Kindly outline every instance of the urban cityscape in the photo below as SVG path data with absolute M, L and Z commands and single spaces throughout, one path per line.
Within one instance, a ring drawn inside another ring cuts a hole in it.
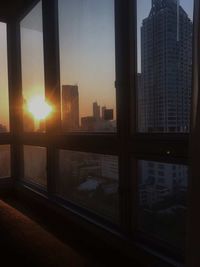
M 179 0 L 152 0 L 152 4 L 147 17 L 143 18 L 140 30 L 141 36 L 141 41 L 139 49 L 141 54 L 141 62 L 137 62 L 142 68 L 137 74 L 138 118 L 138 133 L 185 133 L 189 132 L 190 118 L 191 86 L 192 74 L 192 21 L 182 6 Z M 177 247 L 182 248 L 185 234 L 186 200 L 188 180 L 188 166 L 144 160 L 139 160 L 138 168 L 139 183 L 138 187 L 139 211 L 138 228 L 168 242 Z M 101 215 L 114 221 L 118 221 L 118 159 L 114 156 L 59 150 L 58 154 L 59 162 L 59 174 L 56 183 L 56 191 L 58 195 L 77 204 L 81 205 Z M 84 132 L 116 132 L 116 126 L 115 111 L 111 107 L 100 106 L 96 100 L 91 104 L 92 114 L 80 117 L 79 110 L 79 86 L 75 84 L 62 84 L 61 99 L 62 128 L 63 132 L 77 131 Z M 25 178 L 46 187 L 46 172 L 45 153 L 39 150 L 33 152 L 31 145 L 25 153 Z M 24 112 L 24 130 L 30 132 L 45 132 L 45 122 L 41 121 L 37 126 L 32 115 L 28 112 Z M 32 171 L 33 153 L 38 158 L 34 169 L 39 171 Z M 0 132 L 7 132 L 6 127 L 0 123 Z M 24 107 L 28 104 L 24 98 Z
M 114 110 L 105 106 L 101 107 L 98 105 L 97 101 L 92 103 L 92 115 L 85 116 L 80 118 L 79 109 L 79 96 L 78 85 L 62 85 L 61 112 L 61 123 L 63 132 L 77 131 L 94 132 L 112 132 L 116 131 L 116 120 L 114 120 Z M 26 99 L 24 99 L 24 115 L 23 119 L 24 123 L 24 132 L 45 132 L 45 120 L 35 120 L 34 116 L 28 109 L 28 104 Z
M 107 108 L 106 106 L 100 107 L 97 102 L 93 102 L 92 108 L 93 114 L 89 116 L 81 117 L 81 126 L 79 123 L 79 96 L 78 85 L 63 85 L 62 88 L 62 128 L 64 132 L 71 131 L 86 131 L 99 132 L 105 131 L 105 132 L 109 131 L 111 132 L 116 131 L 116 120 L 114 120 L 114 113 L 113 109 Z

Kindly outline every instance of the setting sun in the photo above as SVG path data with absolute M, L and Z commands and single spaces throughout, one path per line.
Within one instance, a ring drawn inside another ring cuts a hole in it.
M 44 119 L 52 112 L 52 107 L 46 102 L 42 96 L 33 96 L 28 103 L 28 111 L 33 115 L 35 119 L 39 120 L 43 120 Z

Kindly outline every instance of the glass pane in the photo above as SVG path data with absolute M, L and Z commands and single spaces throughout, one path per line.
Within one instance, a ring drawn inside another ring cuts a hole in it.
M 138 0 L 138 14 L 137 18 L 138 26 L 137 30 L 138 32 L 138 74 L 137 78 L 138 82 L 138 132 L 188 132 L 190 123 L 191 84 L 192 70 L 192 25 L 193 1 L 183 0 Z
M 46 148 L 42 147 L 30 146 L 24 146 L 24 180 L 35 184 L 38 185 L 46 187 L 47 183 L 46 166 Z
M 115 82 L 115 45 L 114 22 L 114 0 L 78 0 L 74 1 L 68 0 L 59 0 L 59 27 L 60 59 L 61 82 L 62 122 L 62 128 L 64 132 L 69 131 L 90 131 L 94 132 L 111 131 L 116 131 L 116 102 L 114 82 Z
M 57 181 L 56 179 L 57 187 L 56 185 L 57 194 L 64 198 L 69 200 L 79 205 L 89 209 L 100 215 L 101 215 L 112 221 L 118 221 L 118 196 L 118 158 L 115 156 L 104 155 L 89 153 L 60 150 L 59 153 L 59 173 Z
M 0 148 L 0 178 L 10 177 L 11 173 L 10 172 L 10 145 L 1 145 Z
M 20 23 L 21 37 L 21 50 L 22 72 L 22 78 L 23 100 L 23 107 L 24 131 L 28 132 L 32 132 L 36 131 L 43 132 L 45 131 L 45 124 L 44 107 L 45 103 L 44 100 L 45 96 L 44 81 L 43 40 L 42 21 L 42 6 L 40 1 Z
M 0 133 L 7 132 L 9 131 L 9 107 L 8 88 L 8 80 L 7 61 L 7 31 L 6 24 L 0 22 L 0 41 L 1 39 L 0 46 L 0 94 Z
M 187 209 L 186 198 L 188 186 L 188 167 L 183 165 L 172 164 L 150 161 L 139 161 L 138 168 L 139 166 L 139 215 L 138 228 L 147 233 L 165 241 L 178 248 L 184 249 L 185 244 L 186 226 L 186 215 Z

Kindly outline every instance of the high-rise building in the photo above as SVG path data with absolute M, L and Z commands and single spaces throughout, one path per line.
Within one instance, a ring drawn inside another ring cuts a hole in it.
M 102 119 L 104 119 L 104 115 L 106 108 L 106 106 L 103 106 L 102 109 Z
M 141 31 L 141 74 L 137 75 L 138 91 L 138 130 L 141 132 L 187 132 L 189 129 L 190 103 L 192 70 L 192 23 L 187 14 L 180 5 L 178 0 L 152 0 L 152 6 L 148 17 L 143 20 Z M 184 191 L 187 186 L 187 167 L 180 165 L 148 161 L 139 161 L 140 177 L 140 197 L 141 203 L 152 204 L 163 200 L 166 196 L 176 194 L 176 188 Z
M 81 129 L 84 131 L 95 131 L 95 125 L 96 121 L 94 117 L 95 116 L 85 116 L 87 117 L 82 117 L 81 120 Z
M 94 102 L 93 105 L 93 116 L 96 120 L 100 120 L 100 107 L 97 102 Z
M 112 120 L 113 120 L 113 109 L 109 109 L 105 108 L 104 112 L 104 116 L 103 119 L 107 121 Z
M 179 0 L 152 0 L 152 6 L 148 17 L 143 20 L 141 31 L 141 85 L 138 94 L 138 102 L 140 114 L 138 121 L 139 131 L 144 132 L 187 132 L 189 128 L 189 115 L 191 87 L 192 55 L 192 23 L 187 14 L 179 4 Z
M 63 131 L 73 130 L 77 130 L 79 127 L 79 99 L 78 86 L 76 85 L 63 85 L 62 88 L 62 123 Z

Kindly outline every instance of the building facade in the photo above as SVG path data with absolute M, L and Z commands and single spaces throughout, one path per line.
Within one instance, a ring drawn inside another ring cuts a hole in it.
M 96 120 L 100 120 L 100 107 L 97 102 L 94 102 L 93 105 L 93 116 L 95 119 Z
M 141 31 L 141 77 L 140 86 L 138 91 L 139 117 L 139 131 L 144 132 L 187 132 L 189 128 L 189 117 L 191 86 L 192 60 L 192 23 L 187 14 L 179 4 L 179 0 L 153 0 L 151 9 L 148 17 L 143 20 Z
M 141 31 L 141 74 L 137 75 L 138 91 L 138 127 L 140 132 L 147 132 L 152 133 L 159 132 L 163 132 L 167 133 L 172 132 L 189 132 L 190 112 L 192 68 L 192 23 L 187 14 L 180 5 L 178 0 L 153 0 L 151 9 L 148 17 L 143 20 Z M 186 166 L 180 165 L 149 161 L 139 161 L 140 183 L 140 201 L 141 205 L 148 204 L 151 206 L 156 203 L 163 201 L 167 197 L 179 194 L 186 193 L 188 175 Z

